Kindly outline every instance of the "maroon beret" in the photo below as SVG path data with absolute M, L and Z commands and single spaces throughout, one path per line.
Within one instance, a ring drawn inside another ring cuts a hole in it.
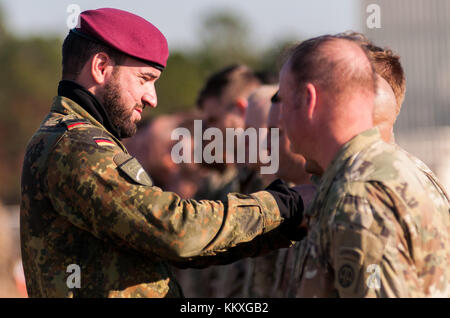
M 156 27 L 146 20 L 134 14 L 122 10 L 110 8 L 103 8 L 94 10 L 88 10 L 81 13 L 79 28 L 71 30 L 75 34 L 106 44 L 126 54 L 155 66 L 161 69 L 165 67 L 169 53 L 166 38 Z

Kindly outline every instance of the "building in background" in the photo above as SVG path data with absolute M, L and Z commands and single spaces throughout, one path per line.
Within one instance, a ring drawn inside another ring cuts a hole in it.
M 421 159 L 436 173 L 448 191 L 450 187 L 450 19 L 450 1 L 444 0 L 427 1 L 423 0 L 365 0 L 361 2 L 362 31 L 376 44 L 383 47 L 387 46 L 401 56 L 401 61 L 406 74 L 406 97 L 399 117 L 395 129 L 397 143 L 407 150 Z M 380 9 L 381 28 L 368 28 L 367 19 L 370 14 L 365 11 L 370 4 L 377 4 Z

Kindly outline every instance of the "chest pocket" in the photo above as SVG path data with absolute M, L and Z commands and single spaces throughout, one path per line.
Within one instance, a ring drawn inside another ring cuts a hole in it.
M 120 153 L 114 156 L 114 161 L 117 165 L 119 170 L 126 174 L 130 178 L 135 182 L 142 185 L 148 186 L 152 186 L 153 184 L 151 179 L 137 160 L 137 159 L 131 156 L 124 153 Z

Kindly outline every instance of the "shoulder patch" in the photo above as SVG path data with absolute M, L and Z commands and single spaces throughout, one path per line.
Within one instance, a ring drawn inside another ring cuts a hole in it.
M 119 153 L 114 156 L 113 159 L 119 169 L 135 182 L 142 185 L 151 186 L 153 185 L 151 178 L 150 178 L 136 158 L 124 153 Z
M 338 281 L 340 285 L 344 288 L 346 288 L 350 287 L 355 279 L 355 275 L 356 275 L 354 268 L 348 264 L 343 264 L 338 271 Z

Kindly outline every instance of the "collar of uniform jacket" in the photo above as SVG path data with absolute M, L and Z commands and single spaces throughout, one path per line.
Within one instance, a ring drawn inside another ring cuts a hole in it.
M 327 169 L 322 176 L 315 180 L 316 182 L 320 182 L 320 184 L 316 184 L 318 187 L 317 193 L 322 193 L 322 195 L 315 197 L 313 202 L 309 206 L 310 208 L 315 206 L 316 201 L 319 202 L 325 199 L 321 196 L 326 196 L 327 191 L 322 190 L 330 187 L 344 165 L 348 165 L 358 154 L 361 151 L 370 145 L 378 141 L 381 141 L 381 136 L 377 127 L 374 127 L 363 132 L 354 137 L 343 146 L 332 161 Z M 308 209 L 305 213 L 310 216 L 314 215 L 318 212 L 317 209 Z
M 335 157 L 332 161 L 327 169 L 324 173 L 322 179 L 322 184 L 329 183 L 336 175 L 340 171 L 342 166 L 344 165 L 362 150 L 377 141 L 381 140 L 381 136 L 377 127 L 373 127 L 359 134 L 354 137 L 349 141 L 340 149 Z
M 109 117 L 105 108 L 98 100 L 95 96 L 82 86 L 77 83 L 73 81 L 67 80 L 61 80 L 58 85 L 58 95 L 63 96 L 70 99 L 79 105 L 107 130 L 109 132 L 114 135 L 117 139 L 121 140 L 120 132 L 112 123 Z
M 126 153 L 128 152 L 122 142 L 107 130 L 106 130 L 104 126 L 100 123 L 93 117 L 82 107 L 72 100 L 66 97 L 62 96 L 55 96 L 50 111 L 50 112 L 57 113 L 65 115 L 73 115 L 77 118 L 84 120 L 87 120 L 91 124 L 100 128 L 105 131 L 105 133 L 109 135 L 122 150 Z

